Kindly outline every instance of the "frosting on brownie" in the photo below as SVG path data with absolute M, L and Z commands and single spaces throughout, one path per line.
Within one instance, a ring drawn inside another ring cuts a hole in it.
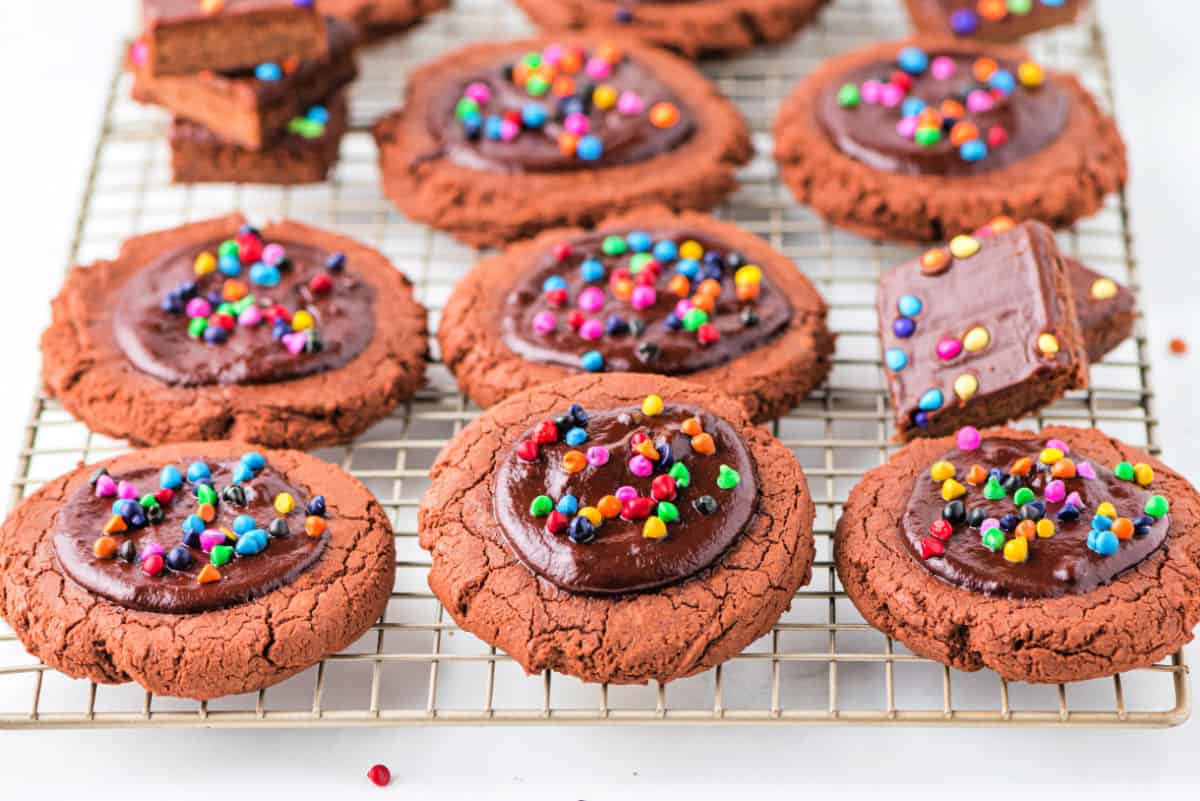
M 726 421 L 699 408 L 664 403 L 660 396 L 650 395 L 640 407 L 586 410 L 574 403 L 561 416 L 538 423 L 504 455 L 495 476 L 494 511 L 503 533 L 518 558 L 539 576 L 570 592 L 612 594 L 649 590 L 684 580 L 716 562 L 736 540 L 754 515 L 757 502 L 757 478 L 752 459 L 738 432 Z
M 1170 531 L 1167 498 L 1153 493 L 1154 471 L 1148 464 L 1120 463 L 1109 469 L 1059 440 L 1029 440 L 982 436 L 974 428 L 964 428 L 958 432 L 957 447 L 937 459 L 926 473 L 919 475 L 903 516 L 900 533 L 907 549 L 928 571 L 951 584 L 979 593 L 1012 598 L 1048 598 L 1088 593 L 1132 568 L 1160 547 Z
M 177 614 L 201 612 L 243 603 L 292 582 L 319 559 L 328 541 L 325 499 L 321 496 L 308 496 L 252 450 L 237 460 L 214 462 L 187 459 L 165 465 L 136 468 L 114 475 L 103 469 L 65 502 L 57 517 L 54 543 L 59 561 L 68 576 L 89 591 L 121 605 L 140 610 Z
M 299 242 L 267 243 L 253 228 L 246 227 L 229 240 L 194 243 L 166 253 L 135 276 L 121 290 L 113 324 L 115 340 L 135 368 L 167 383 L 181 386 L 255 384 L 283 381 L 335 369 L 348 363 L 366 347 L 375 331 L 375 289 L 355 274 L 344 256 Z
M 503 308 L 501 327 L 504 344 L 525 359 L 583 370 L 632 371 L 680 375 L 718 366 L 761 347 L 785 331 L 793 315 L 790 302 L 763 274 L 761 268 L 710 235 L 686 230 L 651 230 L 609 229 L 560 241 L 537 255 L 531 268 L 510 291 Z
M 916 47 L 905 47 L 893 62 L 881 61 L 857 67 L 830 84 L 819 99 L 817 110 L 819 124 L 841 152 L 875 169 L 901 174 L 957 177 L 979 175 L 1008 167 L 1045 149 L 1063 134 L 1070 114 L 1071 99 L 1036 62 L 992 57 L 985 49 L 929 52 Z
M 464 80 L 454 82 L 432 106 L 427 124 L 434 137 L 440 141 L 449 160 L 466 168 L 504 173 L 556 172 L 634 164 L 673 150 L 691 136 L 696 125 L 691 111 L 651 69 L 609 43 L 588 50 L 552 43 L 540 52 L 516 53 Z

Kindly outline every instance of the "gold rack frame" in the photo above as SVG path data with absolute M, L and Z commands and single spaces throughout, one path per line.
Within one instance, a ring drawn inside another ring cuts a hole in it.
M 68 678 L 31 658 L 8 628 L 0 622 L 0 728 L 195 726 L 290 727 L 421 724 L 816 724 L 1172 726 L 1190 716 L 1189 674 L 1182 652 L 1155 666 L 1094 682 L 1044 686 L 1006 683 L 990 672 L 964 674 L 921 658 L 866 625 L 842 592 L 831 561 L 830 536 L 840 505 L 861 473 L 888 458 L 891 423 L 876 338 L 874 290 L 880 271 L 915 254 L 911 249 L 871 243 L 829 228 L 796 204 L 779 182 L 771 157 L 770 130 L 780 99 L 821 60 L 869 42 L 901 36 L 908 26 L 896 0 L 840 0 L 793 43 L 702 67 L 741 108 L 753 127 L 758 156 L 741 174 L 743 189 L 717 213 L 762 236 L 793 259 L 826 294 L 840 345 L 829 382 L 771 428 L 803 462 L 818 506 L 816 574 L 770 633 L 721 668 L 665 686 L 627 687 L 587 684 L 551 673 L 528 677 L 507 657 L 458 629 L 426 588 L 427 556 L 416 546 L 416 507 L 436 451 L 476 413 L 435 358 L 427 389 L 353 444 L 319 452 L 357 475 L 376 493 L 395 524 L 399 562 L 393 597 L 385 616 L 354 646 L 269 690 L 204 703 L 154 696 L 133 685 L 110 687 Z M 126 236 L 242 208 L 256 219 L 287 216 L 334 228 L 381 248 L 412 278 L 435 326 L 448 292 L 475 260 L 474 253 L 402 217 L 382 198 L 368 123 L 401 101 L 403 80 L 413 66 L 464 42 L 524 34 L 528 23 L 503 0 L 458 0 L 455 9 L 364 55 L 364 74 L 353 90 L 354 129 L 343 142 L 343 160 L 329 185 L 288 189 L 227 185 L 187 187 L 170 185 L 164 114 L 131 103 L 128 76 L 115 73 L 72 248 L 76 264 L 111 256 Z M 1157 453 L 1155 417 L 1144 326 L 1139 323 L 1136 336 L 1093 370 L 1093 388 L 1072 394 L 1026 426 L 1056 423 L 1096 426 Z M 78 464 L 122 451 L 126 445 L 93 435 L 40 393 L 33 402 L 12 493 L 13 505 L 44 482 Z M 1137 289 L 1128 207 L 1122 196 L 1060 238 L 1067 249 L 1093 267 Z M 1104 103 L 1113 104 L 1103 33 L 1092 17 L 1080 24 L 1037 37 L 1031 47 L 1049 65 L 1077 72 Z

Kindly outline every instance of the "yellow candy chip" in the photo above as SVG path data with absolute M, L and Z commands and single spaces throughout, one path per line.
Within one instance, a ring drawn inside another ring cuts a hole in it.
M 1052 465 L 1062 460 L 1065 455 L 1061 449 L 1055 448 L 1044 448 L 1039 455 L 1039 459 L 1043 464 Z
M 642 412 L 648 416 L 654 416 L 660 414 L 663 410 L 664 405 L 661 397 L 655 394 L 652 394 L 645 397 L 642 403 Z
M 1036 531 L 1038 538 L 1050 538 L 1054 536 L 1056 532 L 1054 523 L 1049 518 L 1043 518 L 1037 522 Z
M 973 374 L 965 373 L 957 377 L 953 385 L 954 391 L 957 397 L 964 402 L 967 401 L 976 394 L 979 388 L 979 383 L 977 378 Z
M 1093 300 L 1108 300 L 1114 298 L 1118 292 L 1118 288 L 1115 282 L 1106 278 L 1101 278 L 1093 282 L 1090 289 L 1090 295 Z
M 1096 514 L 1108 517 L 1115 520 L 1117 515 L 1114 505 L 1110 502 L 1106 501 L 1099 504 L 1096 510 Z
M 292 327 L 294 331 L 303 331 L 311 328 L 315 325 L 315 320 L 309 312 L 304 310 L 300 310 L 295 312 L 292 318 Z
M 597 507 L 588 506 L 580 509 L 578 513 L 581 516 L 587 519 L 595 526 L 600 526 L 602 523 L 604 518 Z
M 606 110 L 612 108 L 616 105 L 618 97 L 617 92 L 611 85 L 603 84 L 595 88 L 592 95 L 593 104 L 598 108 Z
M 1009 562 L 1018 564 L 1027 561 L 1029 548 L 1028 541 L 1023 537 L 1016 537 L 1005 543 L 1003 550 L 1003 557 Z
M 217 261 L 215 257 L 211 252 L 206 251 L 199 254 L 196 258 L 194 264 L 194 273 L 198 276 L 203 276 L 214 272 L 217 268 Z
M 1045 76 L 1044 70 L 1039 63 L 1027 61 L 1019 65 L 1018 70 L 1018 79 L 1023 86 L 1030 87 L 1038 87 L 1044 82 Z
M 977 352 L 987 347 L 990 343 L 990 335 L 987 329 L 981 326 L 977 326 L 970 329 L 964 336 L 962 341 L 965 349 L 969 352 Z
M 649 539 L 661 539 L 665 537 L 667 533 L 667 528 L 665 523 L 658 517 L 650 517 L 646 519 L 643 528 L 643 537 Z
M 981 246 L 979 241 L 973 237 L 968 235 L 960 235 L 955 237 L 950 241 L 949 248 L 951 252 L 956 258 L 965 259 L 974 255 L 979 251 Z
M 233 543 L 237 541 L 238 535 L 231 530 L 225 527 L 221 527 L 219 530 L 226 536 L 227 541 Z
M 1044 355 L 1052 356 L 1058 353 L 1061 348 L 1057 339 L 1053 334 L 1047 333 L 1042 333 L 1036 341 L 1037 349 Z
M 942 483 L 941 494 L 942 498 L 947 501 L 951 501 L 963 496 L 966 492 L 965 486 L 952 479 L 948 479 Z
M 956 469 L 952 463 L 943 460 L 934 463 L 930 469 L 930 473 L 932 480 L 939 482 L 943 482 L 954 477 L 956 473 Z
M 273 502 L 274 508 L 279 515 L 286 515 L 294 509 L 295 503 L 294 499 L 290 493 L 283 492 L 276 495 Z
M 703 256 L 704 250 L 702 246 L 697 242 L 693 240 L 689 240 L 680 245 L 678 253 L 679 257 L 683 259 L 690 259 L 695 260 L 699 259 Z
M 735 273 L 735 283 L 740 284 L 749 284 L 760 283 L 762 279 L 762 274 L 761 269 L 757 266 L 751 264 L 740 267 Z
M 1155 474 L 1153 470 L 1148 464 L 1142 463 L 1134 464 L 1134 477 L 1136 482 L 1142 486 L 1147 486 L 1153 482 Z

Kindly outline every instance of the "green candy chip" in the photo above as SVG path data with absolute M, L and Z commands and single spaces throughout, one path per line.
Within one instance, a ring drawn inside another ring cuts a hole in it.
M 153 494 L 146 494 L 139 501 L 140 506 L 145 509 L 160 506 L 160 504 Z
M 992 552 L 997 552 L 1003 549 L 1006 538 L 1002 530 L 998 528 L 991 528 L 981 534 L 982 544 Z
M 1021 506 L 1036 499 L 1035 493 L 1030 489 L 1026 487 L 1020 487 L 1014 494 L 1013 501 L 1017 506 Z
M 191 319 L 188 326 L 188 333 L 191 338 L 201 338 L 208 325 L 207 319 L 203 317 L 196 317 Z
M 530 507 L 530 514 L 535 517 L 540 517 L 548 515 L 553 511 L 554 504 L 551 498 L 545 495 L 539 495 L 532 500 Z
M 234 547 L 227 545 L 218 545 L 213 547 L 210 553 L 210 560 L 213 566 L 220 567 L 229 562 L 232 558 L 234 551 Z
M 682 322 L 683 327 L 689 331 L 695 331 L 708 321 L 708 314 L 700 308 L 692 308 L 685 313 Z
M 1135 476 L 1134 469 L 1131 463 L 1123 461 L 1115 466 L 1113 470 L 1115 476 L 1120 479 L 1126 481 L 1133 481 Z
M 717 485 L 722 489 L 731 490 L 738 486 L 740 482 L 740 476 L 737 471 L 725 465 L 721 465 L 717 479 Z
M 847 108 L 857 107 L 861 101 L 861 95 L 858 85 L 851 83 L 846 83 L 838 90 L 837 101 L 840 106 Z
M 669 469 L 668 473 L 675 481 L 678 488 L 686 488 L 690 486 L 691 477 L 688 468 L 681 462 L 677 462 Z
M 666 501 L 660 501 L 657 506 L 656 513 L 657 517 L 667 524 L 677 521 L 679 518 L 679 510 L 673 503 Z
M 992 477 L 985 485 L 983 492 L 985 498 L 992 500 L 999 500 L 1006 497 L 1006 492 L 1003 486 Z
M 202 504 L 217 505 L 217 493 L 211 485 L 205 484 L 201 484 L 197 489 L 196 495 L 198 503 Z
M 629 267 L 632 274 L 639 274 L 644 269 L 646 264 L 654 260 L 654 257 L 649 253 L 636 253 L 631 257 Z
M 1147 502 L 1144 509 L 1146 514 L 1157 519 L 1161 518 L 1167 514 L 1169 510 L 1169 504 L 1167 499 L 1161 495 L 1153 495 Z
M 602 250 L 606 255 L 617 256 L 624 254 L 628 250 L 628 245 L 624 237 L 613 235 L 605 237 L 602 243 Z

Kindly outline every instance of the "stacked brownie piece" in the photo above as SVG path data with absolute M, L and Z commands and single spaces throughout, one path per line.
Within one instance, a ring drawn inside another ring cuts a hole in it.
M 297 184 L 323 181 L 337 160 L 341 138 L 348 124 L 346 86 L 358 75 L 354 52 L 358 32 L 350 23 L 320 16 L 313 0 L 142 0 L 145 31 L 130 53 L 130 66 L 134 75 L 133 98 L 139 102 L 160 105 L 175 115 L 169 132 L 174 180 L 181 183 L 218 182 Z

